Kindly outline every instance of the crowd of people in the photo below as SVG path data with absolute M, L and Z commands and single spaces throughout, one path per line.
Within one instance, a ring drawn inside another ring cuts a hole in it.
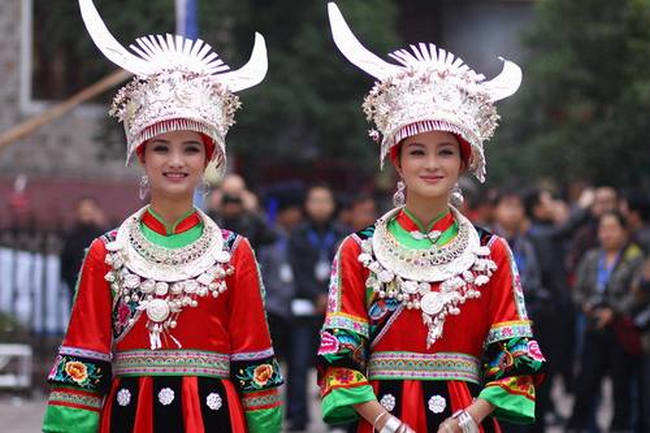
M 565 199 L 544 188 L 508 188 L 469 193 L 462 210 L 476 224 L 506 238 L 512 249 L 526 295 L 527 305 L 549 363 L 548 379 L 538 391 L 538 422 L 527 431 L 543 431 L 547 424 L 566 424 L 568 431 L 587 431 L 596 427 L 595 414 L 601 401 L 601 382 L 606 375 L 612 378 L 614 393 L 614 414 L 610 431 L 617 431 L 631 419 L 638 431 L 646 431 L 650 400 L 645 391 L 650 383 L 650 259 L 646 259 L 650 248 L 650 204 L 644 195 L 625 194 L 608 185 L 595 188 L 586 187 L 575 200 Z M 287 416 L 291 430 L 304 430 L 309 420 L 307 378 L 313 363 L 318 332 L 325 313 L 330 266 L 339 242 L 346 234 L 358 231 L 372 224 L 385 206 L 369 194 L 340 197 L 325 184 L 316 184 L 302 191 L 297 186 L 268 191 L 263 206 L 238 175 L 229 175 L 220 187 L 208 196 L 209 214 L 224 227 L 234 229 L 248 237 L 257 251 L 266 288 L 268 316 L 276 350 L 288 365 Z M 563 419 L 550 394 L 552 384 L 561 384 L 567 394 L 574 394 L 576 403 L 569 419 Z

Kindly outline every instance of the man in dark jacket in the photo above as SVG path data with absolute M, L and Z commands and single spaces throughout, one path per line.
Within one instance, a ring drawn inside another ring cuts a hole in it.
M 289 255 L 295 283 L 295 295 L 291 305 L 293 319 L 291 352 L 289 360 L 288 385 L 288 417 L 291 430 L 304 430 L 309 420 L 306 391 L 308 370 L 313 365 L 317 334 L 325 313 L 331 264 L 336 252 L 337 246 L 345 234 L 342 229 L 334 223 L 335 203 L 332 192 L 327 186 L 319 185 L 309 189 L 306 196 L 305 205 L 306 222 L 296 229 L 289 242 Z
M 61 277 L 70 291 L 72 297 L 74 297 L 76 283 L 78 276 L 86 250 L 94 239 L 103 234 L 106 224 L 104 220 L 103 214 L 96 200 L 88 197 L 80 199 L 77 205 L 77 212 L 75 224 L 65 236 L 63 242 L 63 248 L 61 254 Z

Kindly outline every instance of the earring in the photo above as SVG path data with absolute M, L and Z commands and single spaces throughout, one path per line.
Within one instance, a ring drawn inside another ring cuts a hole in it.
M 144 201 L 146 197 L 149 192 L 150 188 L 150 185 L 148 176 L 146 174 L 141 176 L 139 184 L 139 198 Z
M 405 205 L 406 201 L 406 187 L 405 183 L 401 180 L 397 182 L 397 189 L 393 196 L 393 203 L 395 207 L 401 207 Z
M 459 207 L 463 204 L 464 200 L 464 198 L 462 190 L 459 184 L 460 183 L 456 183 L 451 192 L 450 203 L 455 207 Z
M 201 183 L 197 186 L 197 191 L 201 196 L 204 202 L 205 202 L 206 199 L 210 191 L 210 185 L 208 181 L 203 176 Z

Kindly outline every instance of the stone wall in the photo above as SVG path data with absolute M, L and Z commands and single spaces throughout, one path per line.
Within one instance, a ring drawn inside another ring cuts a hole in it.
M 102 161 L 98 157 L 102 144 L 98 136 L 105 121 L 106 112 L 101 107 L 86 105 L 78 108 L 36 131 L 28 137 L 0 150 L 0 170 L 3 174 L 24 173 L 31 175 L 43 175 L 92 178 L 123 178 L 135 177 L 135 171 L 124 168 L 122 160 Z M 22 27 L 21 10 L 24 0 L 1 0 L 0 5 L 0 131 L 4 131 L 27 119 L 43 111 L 33 107 L 40 104 L 20 104 L 20 86 L 22 81 L 31 79 L 27 74 L 21 74 L 21 49 Z M 39 103 L 44 101 L 31 101 Z

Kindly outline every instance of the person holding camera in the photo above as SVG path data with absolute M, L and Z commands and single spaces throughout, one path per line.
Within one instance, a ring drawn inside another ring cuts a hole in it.
M 586 318 L 583 355 L 576 387 L 576 402 L 568 426 L 570 431 L 581 431 L 587 428 L 602 379 L 609 369 L 614 387 L 614 416 L 609 431 L 629 431 L 632 426 L 629 372 L 635 366 L 634 362 L 641 350 L 639 334 L 636 327 L 630 319 L 635 298 L 631 289 L 634 276 L 642 264 L 643 257 L 640 248 L 629 241 L 626 219 L 616 211 L 607 211 L 600 216 L 598 228 L 599 247 L 588 252 L 581 261 L 577 273 L 577 281 L 574 291 L 574 299 Z

